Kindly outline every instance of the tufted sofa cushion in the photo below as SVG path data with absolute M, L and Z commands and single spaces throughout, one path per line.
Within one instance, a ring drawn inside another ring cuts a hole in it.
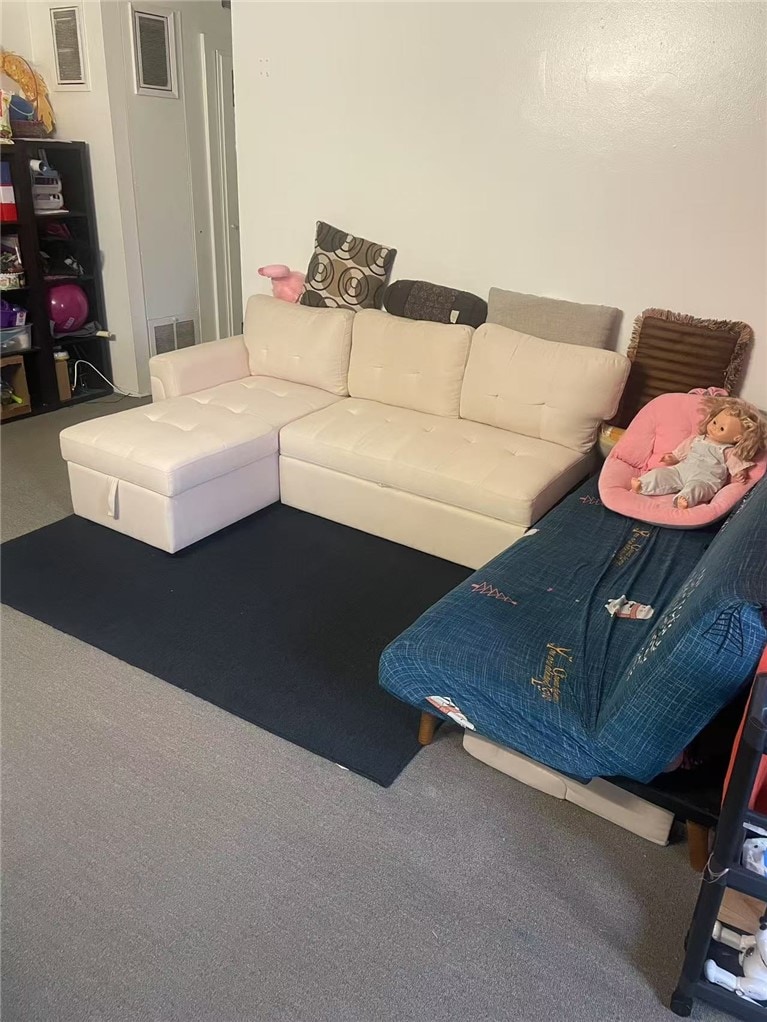
M 354 313 L 347 309 L 312 308 L 282 301 L 266 295 L 254 295 L 248 300 L 243 333 L 251 374 L 276 378 L 321 389 L 338 396 L 347 396 L 347 379 Z
M 544 340 L 493 324 L 483 324 L 474 334 L 462 388 L 460 410 L 462 417 L 551 442 L 584 454 L 592 448 L 600 422 L 614 415 L 630 369 L 627 357 L 609 351 Z
M 211 407 L 222 407 L 233 412 L 240 411 L 261 421 L 278 430 L 287 423 L 342 400 L 342 399 L 320 389 L 264 376 L 253 376 L 198 392 L 193 397 Z
M 170 497 L 278 451 L 278 428 L 286 422 L 340 400 L 321 390 L 264 377 L 248 377 L 243 380 L 74 425 L 61 432 L 61 451 L 64 459 Z
M 467 326 L 420 321 L 410 321 L 376 310 L 366 310 L 358 313 L 354 321 L 352 350 L 349 372 L 349 394 L 353 397 L 366 399 L 443 416 L 458 416 L 462 379 L 473 331 Z
M 349 398 L 283 427 L 280 436 L 281 455 L 525 527 L 529 526 L 588 472 L 589 459 L 565 447 L 471 421 L 428 414 L 368 400 Z

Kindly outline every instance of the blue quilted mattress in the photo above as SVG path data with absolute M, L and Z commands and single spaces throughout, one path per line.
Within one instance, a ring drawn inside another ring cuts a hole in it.
M 591 479 L 545 516 L 533 530 L 443 598 L 386 648 L 380 662 L 380 683 L 395 696 L 426 710 L 449 717 L 463 726 L 578 779 L 622 775 L 646 782 L 661 772 L 750 678 L 767 639 L 763 609 L 767 606 L 767 481 L 755 486 L 722 524 L 688 531 L 653 526 L 610 512 L 599 499 L 596 479 Z

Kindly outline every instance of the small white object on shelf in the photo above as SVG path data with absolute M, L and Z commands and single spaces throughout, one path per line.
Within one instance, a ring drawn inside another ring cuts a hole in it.
M 767 837 L 760 837 L 746 839 L 743 846 L 742 861 L 743 866 L 751 871 L 763 876 L 767 876 Z
M 30 160 L 30 170 L 32 181 L 33 206 L 36 213 L 55 212 L 62 212 L 64 204 L 60 174 L 46 163 L 46 159 L 40 160 Z
M 711 958 L 705 962 L 704 971 L 707 980 L 728 990 L 747 1000 L 759 1003 L 767 1001 L 767 917 L 762 916 L 760 927 L 755 935 L 742 935 L 717 923 L 712 934 L 714 940 L 740 951 L 739 961 L 744 974 L 741 978 L 720 967 Z

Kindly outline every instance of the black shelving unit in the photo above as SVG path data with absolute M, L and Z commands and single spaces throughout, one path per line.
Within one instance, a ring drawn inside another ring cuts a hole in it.
M 767 1022 L 767 1008 L 708 981 L 704 975 L 704 963 L 710 957 L 720 965 L 737 974 L 737 953 L 713 940 L 712 936 L 726 888 L 731 888 L 767 903 L 767 878 L 746 869 L 741 864 L 742 847 L 751 827 L 767 828 L 767 817 L 749 810 L 749 803 L 760 761 L 767 748 L 767 672 L 762 671 L 757 675 L 751 694 L 748 713 L 719 819 L 712 853 L 704 875 L 688 935 L 686 953 L 679 981 L 671 1000 L 671 1008 L 678 1016 L 689 1017 L 695 999 L 703 1000 L 736 1017 L 752 1022 Z
M 16 353 L 23 356 L 31 403 L 30 415 L 52 411 L 71 404 L 106 396 L 113 390 L 92 370 L 85 369 L 87 385 L 65 402 L 60 399 L 53 351 L 61 348 L 69 353 L 71 365 L 77 358 L 87 360 L 108 378 L 112 378 L 108 338 L 73 333 L 57 338 L 53 336 L 48 318 L 47 297 L 49 289 L 60 283 L 77 283 L 88 296 L 90 320 L 96 321 L 103 330 L 108 330 L 101 277 L 101 262 L 87 143 L 80 142 L 13 139 L 13 144 L 1 144 L 0 158 L 9 164 L 18 216 L 16 220 L 2 222 L 2 233 L 18 235 L 26 281 L 24 287 L 2 291 L 2 297 L 26 308 L 32 329 L 32 349 Z M 42 253 L 46 245 L 45 224 L 51 221 L 67 224 L 76 248 L 76 256 L 84 271 L 80 276 L 47 277 Z M 41 158 L 44 151 L 48 162 L 61 176 L 63 197 L 66 211 L 38 213 L 34 209 L 29 161 Z M 21 415 L 7 421 L 16 421 L 27 416 Z

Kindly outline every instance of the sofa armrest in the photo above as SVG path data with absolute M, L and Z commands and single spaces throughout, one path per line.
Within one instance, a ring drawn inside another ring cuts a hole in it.
M 250 376 L 247 350 L 241 336 L 208 342 L 152 357 L 149 362 L 150 378 L 152 397 L 154 402 L 191 393 Z

